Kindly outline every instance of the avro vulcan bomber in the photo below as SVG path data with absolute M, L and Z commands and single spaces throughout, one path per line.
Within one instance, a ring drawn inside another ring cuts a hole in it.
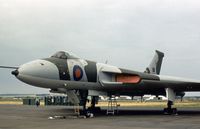
M 98 96 L 121 96 L 119 95 L 132 96 L 155 95 L 157 96 L 162 95 L 166 96 L 168 99 L 167 107 L 164 111 L 168 113 L 176 113 L 176 109 L 171 107 L 175 100 L 176 96 L 183 96 L 185 91 L 200 91 L 200 81 L 175 77 L 158 75 L 160 74 L 161 66 L 164 55 L 162 52 L 156 51 L 153 59 L 149 66 L 146 68 L 145 72 L 138 72 L 133 70 L 129 70 L 120 68 L 106 64 L 100 63 L 79 58 L 70 53 L 62 51 L 60 51 L 48 58 L 40 59 L 29 62 L 18 67 L 13 67 L 1 66 L 1 68 L 9 68 L 15 70 L 11 72 L 15 77 L 21 81 L 34 86 L 50 89 L 50 92 L 57 93 L 62 93 L 67 94 L 71 102 L 75 104 L 79 104 L 83 105 L 83 110 L 87 110 L 86 105 L 88 96 L 91 96 L 92 100 L 90 109 L 95 108 L 95 105 L 98 100 Z

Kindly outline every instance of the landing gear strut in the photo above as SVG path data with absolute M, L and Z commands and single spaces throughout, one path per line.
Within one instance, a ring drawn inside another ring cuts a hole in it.
M 91 104 L 91 108 L 95 108 L 96 102 L 96 97 L 99 97 L 97 96 L 92 96 Z
M 168 99 L 167 108 L 164 108 L 164 114 L 169 114 L 169 115 L 173 114 L 177 114 L 177 109 L 176 108 L 172 108 L 172 106 L 174 103 L 176 94 L 173 89 L 169 88 L 164 89 L 166 90 L 166 95 Z
M 83 109 L 80 113 L 80 115 L 85 115 L 87 112 L 86 106 L 87 102 L 88 91 L 86 90 L 79 90 L 80 98 L 80 105 L 84 106 L 83 107 Z
M 100 96 L 92 96 L 91 105 L 88 109 L 90 112 L 95 113 L 100 112 L 101 111 L 100 107 L 95 107 L 96 103 L 97 104 L 99 97 Z

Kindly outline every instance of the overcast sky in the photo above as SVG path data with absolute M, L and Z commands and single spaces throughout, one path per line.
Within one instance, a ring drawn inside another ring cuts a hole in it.
M 150 62 L 154 54 L 154 50 L 157 49 L 164 52 L 165 56 L 162 69 L 161 74 L 200 79 L 200 1 L 194 0 L 0 0 L 0 65 L 18 66 L 22 64 L 35 59 L 47 57 L 60 50 L 65 50 L 70 51 L 81 57 L 99 62 L 105 62 L 107 59 L 109 64 L 134 70 L 143 71 Z M 46 93 L 49 91 L 30 86 L 19 81 L 10 74 L 11 70 L 4 69 L 0 69 L 0 93 Z

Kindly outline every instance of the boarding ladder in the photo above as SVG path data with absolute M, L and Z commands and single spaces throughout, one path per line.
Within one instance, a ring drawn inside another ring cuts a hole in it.
M 117 101 L 115 96 L 110 96 L 112 97 L 109 97 L 107 111 L 107 115 L 110 114 L 114 115 L 116 111 L 117 114 L 118 112 L 118 108 L 119 104 L 118 106 Z
M 68 96 L 69 101 L 73 103 L 74 105 L 74 110 L 75 114 L 80 115 L 80 104 L 79 106 L 80 101 L 77 95 L 74 90 L 67 90 L 67 92 L 66 92 Z

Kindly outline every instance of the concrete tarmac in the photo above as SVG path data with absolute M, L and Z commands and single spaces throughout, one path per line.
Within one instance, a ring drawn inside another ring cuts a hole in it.
M 178 109 L 179 111 L 179 115 L 163 115 L 162 109 L 156 108 L 133 108 L 135 107 L 127 108 L 121 108 L 118 115 L 113 116 L 109 115 L 110 116 L 105 115 L 105 110 L 98 114 L 93 118 L 78 118 L 74 116 L 73 111 L 71 107 L 59 106 L 44 106 L 38 107 L 33 106 L 13 105 L 0 105 L 0 129 L 200 129 L 200 108 L 188 108 L 184 109 L 182 108 Z M 52 119 L 54 120 L 47 119 L 52 116 L 65 116 L 65 119 Z

